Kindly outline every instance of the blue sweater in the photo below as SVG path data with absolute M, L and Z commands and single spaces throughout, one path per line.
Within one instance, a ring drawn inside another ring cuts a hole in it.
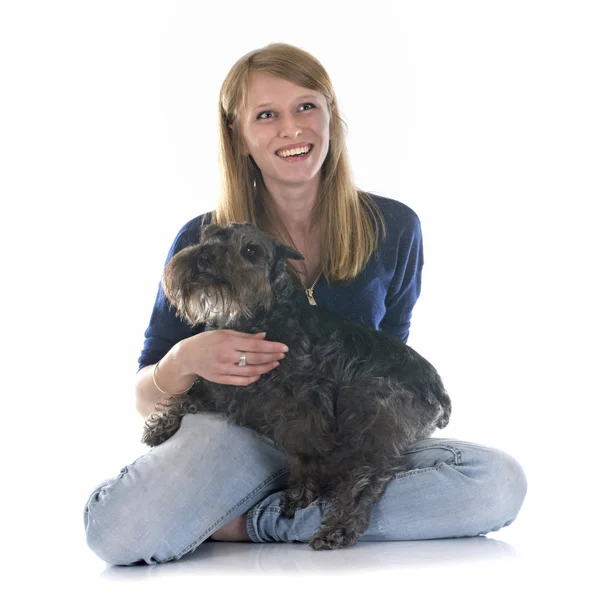
M 373 194 L 369 194 L 381 210 L 386 225 L 387 237 L 383 242 L 380 234 L 379 246 L 360 275 L 353 281 L 329 285 L 322 274 L 314 287 L 313 294 L 318 307 L 361 322 L 372 328 L 386 331 L 399 337 L 406 343 L 408 337 L 412 311 L 420 293 L 423 262 L 423 251 L 421 230 L 419 218 L 413 210 L 400 202 Z M 193 328 L 175 315 L 175 311 L 166 298 L 160 285 L 145 336 L 144 346 L 138 360 L 139 369 L 157 362 L 178 342 L 205 330 L 204 325 Z M 191 220 L 181 228 L 170 249 L 165 264 L 182 248 L 199 242 L 201 221 L 210 222 L 210 213 L 206 213 Z M 309 302 L 303 292 L 299 291 L 304 301 Z

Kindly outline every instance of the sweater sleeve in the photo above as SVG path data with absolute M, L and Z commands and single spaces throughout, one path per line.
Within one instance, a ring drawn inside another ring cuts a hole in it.
M 145 338 L 142 351 L 138 359 L 139 370 L 148 365 L 155 364 L 168 353 L 171 348 L 180 341 L 203 331 L 206 326 L 191 327 L 187 322 L 176 316 L 174 308 L 165 295 L 161 284 L 159 283 L 156 297 L 149 324 L 145 332 Z M 199 242 L 199 218 L 196 218 L 185 225 L 178 233 L 169 251 L 164 264 L 165 268 L 171 258 L 182 249 L 188 246 Z
M 386 308 L 386 313 L 380 324 L 381 329 L 399 337 L 406 343 L 408 339 L 412 312 L 421 291 L 421 278 L 424 261 L 422 234 L 420 221 L 416 213 L 409 209 L 408 214 L 403 215 L 402 221 L 399 225 L 400 233 L 397 246 L 396 268 L 388 289 L 385 302 Z

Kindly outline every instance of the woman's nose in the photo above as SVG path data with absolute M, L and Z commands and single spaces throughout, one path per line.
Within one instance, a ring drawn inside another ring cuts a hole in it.
M 280 127 L 280 136 L 285 137 L 291 137 L 292 139 L 296 137 L 302 133 L 302 129 L 298 121 L 297 115 L 290 113 L 282 113 L 279 123 Z

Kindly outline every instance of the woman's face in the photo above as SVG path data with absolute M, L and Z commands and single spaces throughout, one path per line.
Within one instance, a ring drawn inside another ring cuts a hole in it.
M 261 172 L 266 185 L 271 181 L 278 185 L 305 183 L 318 176 L 329 149 L 329 114 L 326 99 L 321 93 L 301 87 L 291 82 L 262 73 L 252 73 L 249 79 L 247 106 L 240 113 L 240 122 L 242 134 L 244 155 L 251 155 Z M 277 154 L 283 149 L 302 147 L 307 145 L 311 146 L 309 153 L 304 157 L 284 158 Z

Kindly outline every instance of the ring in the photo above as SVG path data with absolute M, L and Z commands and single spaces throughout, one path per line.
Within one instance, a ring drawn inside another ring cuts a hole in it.
M 239 366 L 245 366 L 246 364 L 246 355 L 244 354 L 243 353 L 238 363 Z

